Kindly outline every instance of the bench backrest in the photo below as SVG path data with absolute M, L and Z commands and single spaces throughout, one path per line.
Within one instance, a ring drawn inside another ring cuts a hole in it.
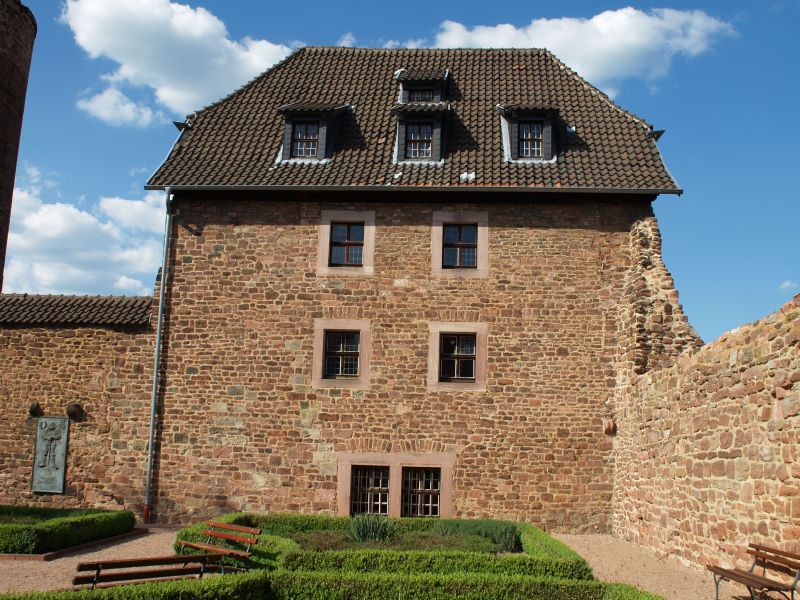
M 746 552 L 755 558 L 755 566 L 765 570 L 767 569 L 785 574 L 795 578 L 800 577 L 800 555 L 793 553 L 757 544 L 750 543 Z
M 217 563 L 225 556 L 222 554 L 205 554 L 203 555 L 181 555 L 175 556 L 112 560 L 79 563 L 75 570 L 80 572 L 85 571 L 91 571 L 140 567 L 181 564 L 200 563 L 208 564 Z
M 248 527 L 213 521 L 208 521 L 208 527 L 202 533 L 210 538 L 215 538 L 237 543 L 241 544 L 247 547 L 248 553 L 252 545 L 257 543 L 257 536 L 261 534 L 261 529 Z M 240 534 L 250 534 L 248 535 L 238 535 Z

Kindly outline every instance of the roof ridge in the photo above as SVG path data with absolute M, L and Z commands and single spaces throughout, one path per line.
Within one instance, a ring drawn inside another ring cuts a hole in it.
M 633 121 L 642 126 L 649 132 L 653 130 L 653 125 L 641 117 L 623 108 L 612 100 L 607 94 L 589 82 L 572 68 L 567 65 L 552 52 L 548 49 L 544 49 L 545 54 L 549 57 L 570 75 L 576 79 L 593 94 L 603 100 L 612 107 Z

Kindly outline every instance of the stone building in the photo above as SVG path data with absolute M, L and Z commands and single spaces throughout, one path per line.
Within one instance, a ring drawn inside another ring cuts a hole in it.
M 611 531 L 667 547 L 674 531 L 646 525 L 658 473 L 669 473 L 669 459 L 657 453 L 665 414 L 645 410 L 656 386 L 684 375 L 701 343 L 682 313 L 671 277 L 664 266 L 652 202 L 661 194 L 681 193 L 655 146 L 660 133 L 641 118 L 626 112 L 545 50 L 393 50 L 305 47 L 228 97 L 188 117 L 174 148 L 146 187 L 165 190 L 170 216 L 159 343 L 159 303 L 146 299 L 74 299 L 68 308 L 53 298 L 14 296 L 0 298 L 0 352 L 9 366 L 0 379 L 9 426 L 0 432 L 0 501 L 130 507 L 163 522 L 181 522 L 233 510 L 495 517 L 528 520 L 551 529 Z M 67 401 L 81 401 L 88 417 L 73 425 L 65 496 L 41 496 L 28 491 L 33 422 L 26 416 L 30 397 L 37 397 L 45 414 L 63 413 Z M 147 470 L 153 354 L 160 350 L 151 479 Z M 789 352 L 794 321 L 783 321 L 782 344 L 763 352 Z M 702 481 L 703 468 L 676 497 L 683 502 Z M 792 441 L 798 422 L 787 421 L 778 446 Z M 711 458 L 705 449 L 693 464 Z M 694 437 L 680 442 L 687 453 Z
M 37 30 L 36 22 L 31 11 L 18 0 L 0 0 L 0 104 L 3 108 L 0 112 L 0 290 L 2 290 L 5 256 L 18 151 L 26 91 L 34 41 Z

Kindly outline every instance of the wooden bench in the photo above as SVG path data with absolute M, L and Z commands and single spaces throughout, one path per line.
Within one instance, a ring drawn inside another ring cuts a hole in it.
M 207 537 L 205 543 L 180 540 L 181 547 L 187 547 L 244 559 L 250 558 L 252 546 L 257 543 L 257 536 L 261 534 L 261 529 L 241 526 L 213 521 L 208 521 L 206 529 L 201 533 Z M 245 549 L 238 549 L 227 544 L 231 542 L 240 545 Z M 215 543 L 217 540 L 223 544 Z
M 768 592 L 777 592 L 789 600 L 795 600 L 800 580 L 800 555 L 757 544 L 750 543 L 746 552 L 755 558 L 748 571 L 737 569 L 727 569 L 717 566 L 707 565 L 708 570 L 712 572 L 716 590 L 716 598 L 719 600 L 719 588 L 722 581 L 726 580 L 739 583 L 748 588 L 752 600 L 756 600 L 762 594 Z M 776 573 L 781 573 L 793 577 L 793 583 L 788 583 L 767 577 L 769 571 Z M 757 574 L 757 569 L 761 569 L 761 574 Z
M 190 578 L 202 578 L 203 574 L 212 566 L 221 570 L 223 554 L 217 553 L 200 555 L 179 555 L 133 559 L 114 560 L 80 563 L 77 567 L 78 572 L 94 572 L 87 575 L 76 575 L 73 579 L 73 586 L 91 585 L 90 589 L 111 587 L 120 585 L 158 581 L 169 581 Z M 162 568 L 131 570 L 141 567 L 160 567 Z

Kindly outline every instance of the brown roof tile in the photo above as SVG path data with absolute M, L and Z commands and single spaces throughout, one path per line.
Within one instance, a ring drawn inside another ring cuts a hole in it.
M 76 325 L 99 326 L 126 326 L 135 327 L 144 326 L 149 323 L 153 299 L 149 297 L 97 296 L 31 295 L 25 294 L 0 294 L 0 325 Z
M 160 168 L 149 181 L 147 188 L 180 187 L 363 187 L 384 186 L 383 190 L 407 187 L 481 187 L 522 189 L 531 191 L 586 190 L 680 193 L 677 185 L 665 167 L 647 122 L 622 109 L 544 49 L 372 49 L 305 47 L 226 98 L 189 117 L 191 129 L 185 130 Z M 446 101 L 451 108 L 444 118 L 444 163 L 434 168 L 424 164 L 393 164 L 393 145 L 397 117 L 392 113 L 398 94 L 397 71 L 403 67 L 411 74 L 449 72 Z M 276 109 L 296 103 L 330 106 L 350 104 L 353 112 L 344 115 L 331 162 L 319 165 L 274 163 L 282 144 L 283 118 Z M 560 118 L 555 133 L 559 151 L 554 163 L 511 163 L 504 159 L 498 106 L 551 108 Z M 461 181 L 463 172 L 476 172 L 475 180 Z

